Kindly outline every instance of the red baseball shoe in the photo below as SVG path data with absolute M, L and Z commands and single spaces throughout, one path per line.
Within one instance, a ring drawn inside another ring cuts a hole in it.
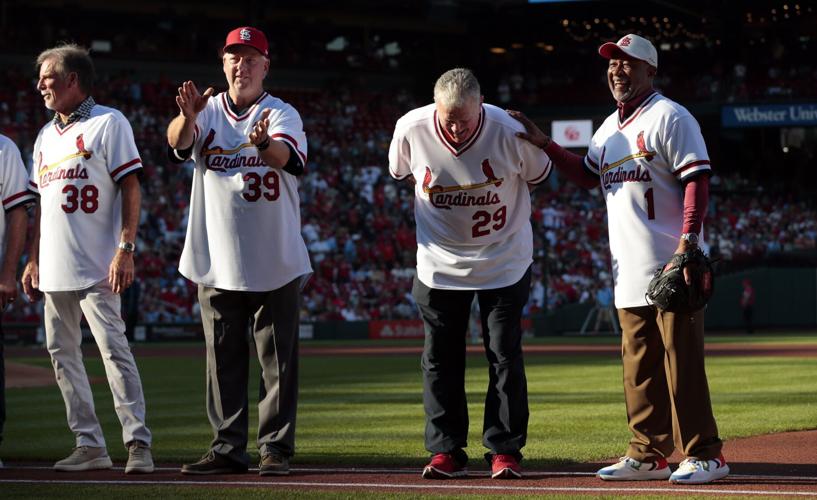
M 492 456 L 491 463 L 492 468 L 491 475 L 492 479 L 517 479 L 522 477 L 522 470 L 517 460 L 514 456 L 505 454 L 497 454 Z
M 453 455 L 445 453 L 438 453 L 433 456 L 431 461 L 424 469 L 421 476 L 426 479 L 449 479 L 459 477 L 463 477 L 467 475 L 467 471 L 465 467 L 460 465 L 456 460 Z

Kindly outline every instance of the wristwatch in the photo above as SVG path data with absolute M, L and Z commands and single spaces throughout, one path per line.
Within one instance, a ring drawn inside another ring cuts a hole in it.
M 697 233 L 684 233 L 681 235 L 681 239 L 687 241 L 690 245 L 697 246 L 699 241 L 699 237 Z
M 134 253 L 136 249 L 135 243 L 131 242 L 123 241 L 121 241 L 118 246 L 118 248 L 128 253 Z

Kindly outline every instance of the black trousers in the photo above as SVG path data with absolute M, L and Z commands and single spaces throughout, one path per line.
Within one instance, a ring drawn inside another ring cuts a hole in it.
M 483 430 L 483 445 L 490 450 L 486 458 L 493 454 L 511 454 L 521 459 L 520 449 L 525 445 L 529 415 L 527 389 L 522 350 L 521 312 L 529 296 L 531 273 L 529 268 L 521 280 L 508 287 L 484 290 L 446 290 L 429 288 L 415 277 L 412 292 L 424 323 L 425 341 L 421 364 L 424 382 L 424 407 L 426 416 L 425 447 L 430 453 L 451 453 L 463 464 L 467 459 L 465 452 L 469 424 L 465 388 L 465 348 L 471 303 L 475 292 L 480 308 L 485 353 L 489 364 L 489 382 L 485 400 Z
M 248 438 L 248 387 L 250 344 L 248 333 L 250 327 L 258 359 L 262 369 L 258 407 L 259 421 L 257 444 L 261 454 L 274 453 L 290 458 L 295 452 L 295 430 L 298 394 L 298 344 L 299 338 L 300 280 L 296 279 L 279 289 L 267 292 L 228 291 L 199 285 L 199 294 L 207 354 L 207 384 L 206 403 L 208 416 L 214 433 L 211 450 L 237 462 L 247 464 L 250 459 L 246 451 Z

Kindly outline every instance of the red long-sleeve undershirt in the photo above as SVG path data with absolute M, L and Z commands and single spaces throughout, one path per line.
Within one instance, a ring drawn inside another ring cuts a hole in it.
M 684 200 L 682 233 L 692 233 L 699 234 L 704 220 L 708 205 L 709 189 L 709 176 L 708 172 L 684 182 Z M 584 188 L 589 189 L 599 186 L 599 179 L 584 168 L 584 157 L 571 152 L 552 141 L 545 149 L 557 170 L 569 180 Z

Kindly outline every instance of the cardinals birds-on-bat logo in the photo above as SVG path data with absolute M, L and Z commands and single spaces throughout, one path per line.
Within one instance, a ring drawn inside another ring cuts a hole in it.
M 482 172 L 486 177 L 486 181 L 472 184 L 462 185 L 444 186 L 440 185 L 432 186 L 432 174 L 430 167 L 426 166 L 422 187 L 424 192 L 429 194 L 479 189 L 492 185 L 499 187 L 502 183 L 504 179 L 496 177 L 490 164 L 489 159 L 486 158 L 481 165 Z
M 76 145 L 78 153 L 82 155 L 85 160 L 90 159 L 92 155 L 92 151 L 85 149 L 83 134 L 79 134 L 76 139 Z
M 487 178 L 488 183 L 491 183 L 498 187 L 502 184 L 502 179 L 497 179 L 493 171 L 488 159 L 486 158 L 482 163 L 482 170 L 484 174 Z
M 644 131 L 640 131 L 637 137 L 636 143 L 638 150 L 647 161 L 651 161 L 655 157 L 656 153 L 655 151 L 649 151 L 646 146 L 644 136 Z

